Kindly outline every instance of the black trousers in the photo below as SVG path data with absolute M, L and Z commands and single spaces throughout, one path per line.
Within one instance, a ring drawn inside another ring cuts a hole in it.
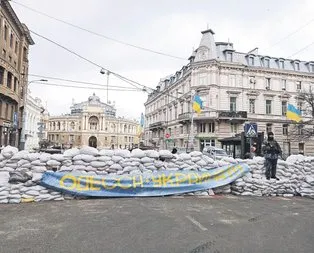
M 276 177 L 276 173 L 277 159 L 266 159 L 265 163 L 266 169 L 266 174 L 265 172 L 266 178 L 274 178 Z

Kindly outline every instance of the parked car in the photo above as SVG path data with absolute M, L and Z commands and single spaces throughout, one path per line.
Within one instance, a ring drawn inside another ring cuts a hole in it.
M 210 146 L 203 148 L 203 154 L 207 156 L 208 156 L 213 159 L 218 160 L 222 159 L 224 157 L 229 157 L 229 156 L 224 149 L 214 147 Z

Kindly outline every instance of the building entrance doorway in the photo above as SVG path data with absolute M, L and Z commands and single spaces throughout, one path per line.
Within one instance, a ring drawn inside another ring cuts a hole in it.
M 92 147 L 97 148 L 97 138 L 95 136 L 91 136 L 89 139 L 89 146 Z

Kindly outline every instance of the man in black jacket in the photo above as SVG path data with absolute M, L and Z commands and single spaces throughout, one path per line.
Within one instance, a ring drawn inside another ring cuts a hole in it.
M 274 135 L 272 132 L 268 132 L 268 139 L 263 144 L 262 150 L 265 158 L 266 174 L 266 179 L 269 180 L 270 178 L 274 178 L 274 179 L 278 180 L 280 179 L 276 177 L 276 171 L 277 161 L 279 156 L 282 156 L 282 151 L 280 147 L 280 146 L 276 140 L 274 140 Z

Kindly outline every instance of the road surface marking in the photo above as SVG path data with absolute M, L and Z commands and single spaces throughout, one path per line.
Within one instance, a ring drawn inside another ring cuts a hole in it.
M 186 218 L 190 220 L 194 225 L 198 226 L 201 230 L 205 231 L 209 230 L 207 228 L 202 225 L 197 221 L 190 216 L 186 216 Z

